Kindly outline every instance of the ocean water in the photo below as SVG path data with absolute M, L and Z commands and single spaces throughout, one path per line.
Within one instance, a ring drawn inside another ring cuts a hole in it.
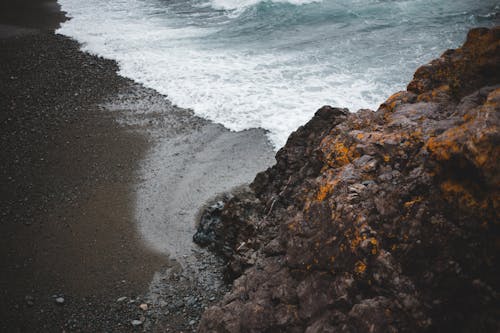
M 269 130 L 269 137 L 277 149 L 282 146 L 291 132 L 309 120 L 317 109 L 323 105 L 346 107 L 353 111 L 363 108 L 375 109 L 392 93 L 405 88 L 417 67 L 440 55 L 444 50 L 460 46 L 469 28 L 479 26 L 491 26 L 499 23 L 500 6 L 497 0 L 106 0 L 59 0 L 62 8 L 72 19 L 64 23 L 58 32 L 78 40 L 86 51 L 116 60 L 119 64 L 121 74 L 158 91 L 179 106 L 193 109 L 196 114 L 222 124 L 234 131 L 258 127 Z

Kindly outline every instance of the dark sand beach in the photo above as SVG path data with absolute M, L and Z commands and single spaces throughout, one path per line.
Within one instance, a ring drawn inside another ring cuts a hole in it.
M 197 274 L 199 266 L 206 271 L 208 255 L 197 250 L 190 242 L 197 212 L 205 202 L 219 193 L 250 181 L 256 173 L 270 164 L 274 153 L 261 130 L 232 133 L 220 126 L 194 116 L 191 111 L 176 108 L 161 96 L 117 75 L 117 63 L 80 52 L 78 43 L 53 32 L 64 18 L 54 1 L 23 1 L 0 6 L 0 136 L 1 140 L 0 191 L 1 274 L 0 279 L 0 330 L 7 332 L 31 332 L 160 330 L 182 331 L 194 328 L 209 297 L 195 276 L 190 278 L 170 271 Z M 156 207 L 164 207 L 149 214 L 140 213 Z M 195 301 L 185 303 L 192 289 Z M 141 303 L 148 303 L 149 310 L 138 308 Z M 141 322 L 134 328 L 132 320 Z M 212 284 L 206 278 L 201 284 Z M 117 302 L 121 296 L 128 299 Z

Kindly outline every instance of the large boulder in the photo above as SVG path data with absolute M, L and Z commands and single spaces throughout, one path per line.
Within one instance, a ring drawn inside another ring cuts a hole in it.
M 500 331 L 499 280 L 500 222 L 499 218 L 500 88 L 500 28 L 472 30 L 462 48 L 445 52 L 442 57 L 419 69 L 407 90 L 392 95 L 377 111 L 363 110 L 349 114 L 346 110 L 327 107 L 320 109 L 311 121 L 292 135 L 284 148 L 278 152 L 276 165 L 256 177 L 251 189 L 230 199 L 222 210 L 218 232 L 233 280 L 232 290 L 218 303 L 205 311 L 198 332 L 343 332 Z

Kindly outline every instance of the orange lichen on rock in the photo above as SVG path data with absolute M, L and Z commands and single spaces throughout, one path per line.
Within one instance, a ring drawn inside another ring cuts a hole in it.
M 415 197 L 411 200 L 404 203 L 404 205 L 406 208 L 410 208 L 411 207 L 417 203 L 421 202 L 424 199 L 420 196 L 416 196 L 418 197 Z
M 415 95 L 410 93 L 406 91 L 400 91 L 390 96 L 385 102 L 380 105 L 380 109 L 383 109 L 392 112 L 396 109 L 397 106 L 411 101 L 414 99 Z
M 360 236 L 358 231 L 357 230 L 353 233 L 350 231 L 345 233 L 346 238 L 348 238 L 350 243 L 350 247 L 352 252 L 355 252 L 357 248 L 361 243 L 364 240 L 362 236 Z
M 356 144 L 348 145 L 337 137 L 328 136 L 322 141 L 321 145 L 325 162 L 331 167 L 336 168 L 341 167 L 349 163 L 360 155 L 356 151 Z
M 365 273 L 366 269 L 367 269 L 367 265 L 362 261 L 357 261 L 355 265 L 354 271 L 358 274 L 362 274 Z
M 429 91 L 425 92 L 421 94 L 417 97 L 417 102 L 429 102 L 438 101 L 441 99 L 447 100 L 450 96 L 450 89 L 449 85 L 445 84 L 438 87 Z
M 426 148 L 437 161 L 448 161 L 454 156 L 463 161 L 467 161 L 473 165 L 478 169 L 482 169 L 485 176 L 490 178 L 497 174 L 499 169 L 498 159 L 500 158 L 500 149 L 499 145 L 495 143 L 500 137 L 500 130 L 498 122 L 499 117 L 500 107 L 498 100 L 500 100 L 500 89 L 495 89 L 488 94 L 488 98 L 483 106 L 469 111 L 462 116 L 463 123 L 450 128 L 438 136 L 432 137 L 426 142 Z
M 349 149 L 341 142 L 336 142 L 334 145 L 333 153 L 334 152 L 333 158 L 335 159 L 335 164 L 341 166 L 346 164 L 349 163 Z
M 370 240 L 370 244 L 372 245 L 371 253 L 372 255 L 376 255 L 378 252 L 378 243 L 377 239 L 376 239 L 372 237 Z
M 334 186 L 334 184 L 330 183 L 325 183 L 327 184 L 320 185 L 316 196 L 316 200 L 321 201 L 325 200 L 325 199 L 331 192 Z
M 442 183 L 440 187 L 443 193 L 444 198 L 449 201 L 456 201 L 459 203 L 459 207 L 463 208 L 466 207 L 469 209 L 479 209 L 486 208 L 488 204 L 486 200 L 480 200 L 476 199 L 472 193 L 462 184 L 455 181 L 448 180 Z
M 445 52 L 442 57 L 419 69 L 407 91 L 394 94 L 375 112 L 364 110 L 350 114 L 341 109 L 321 108 L 309 123 L 297 130 L 277 155 L 277 164 L 258 176 L 251 186 L 254 200 L 237 194 L 223 209 L 221 223 L 215 227 L 215 232 L 223 231 L 216 249 L 228 259 L 228 271 L 236 279 L 229 297 L 225 297 L 201 322 L 199 332 L 233 332 L 228 327 L 237 327 L 242 332 L 329 332 L 460 331 L 469 328 L 476 331 L 499 331 L 498 308 L 500 289 L 498 277 L 500 238 L 500 163 L 500 28 L 471 30 L 465 45 L 459 50 Z M 246 309 L 249 304 L 261 304 L 267 310 L 256 314 Z M 250 239 L 254 244 L 238 251 L 232 250 Z M 282 309 L 291 304 L 298 311 L 293 315 Z
M 454 97 L 459 98 L 472 91 L 479 77 L 487 84 L 494 84 L 500 76 L 498 65 L 500 62 L 500 27 L 496 27 L 491 29 L 481 28 L 473 29 L 469 32 L 465 44 L 459 49 L 446 51 L 441 57 L 424 66 L 420 67 L 416 72 L 413 80 L 408 86 L 407 90 L 420 95 L 439 87 L 447 85 Z
M 463 136 L 463 131 L 467 128 L 463 126 L 455 127 L 450 129 L 444 133 L 437 137 L 432 137 L 428 140 L 426 144 L 426 148 L 431 152 L 436 159 L 441 161 L 448 160 L 455 154 L 461 153 L 462 149 L 460 143 L 459 137 Z
M 489 107 L 498 108 L 500 101 L 500 88 L 498 88 L 489 93 L 486 101 L 484 105 L 484 107 Z

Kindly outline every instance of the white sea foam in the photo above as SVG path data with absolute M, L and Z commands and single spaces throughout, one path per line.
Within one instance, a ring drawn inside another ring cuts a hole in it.
M 315 64 L 298 68 L 294 61 L 298 54 L 261 54 L 229 49 L 207 49 L 190 41 L 194 38 L 199 38 L 213 31 L 209 28 L 172 28 L 152 19 L 145 19 L 145 9 L 139 0 L 117 1 L 113 7 L 97 11 L 95 9 L 103 4 L 99 1 L 60 0 L 63 10 L 67 10 L 73 18 L 62 26 L 58 32 L 83 41 L 83 50 L 117 60 L 120 66 L 120 74 L 135 80 L 166 95 L 174 104 L 192 109 L 199 115 L 220 123 L 232 130 L 241 130 L 258 127 L 270 130 L 269 137 L 276 147 L 281 147 L 291 132 L 309 120 L 317 108 L 325 104 L 353 106 L 354 108 L 375 106 L 379 96 L 368 98 L 364 95 L 377 85 L 373 82 L 368 85 L 363 79 L 356 81 L 344 74 L 321 75 L 323 64 Z
M 321 2 L 323 0 L 210 0 L 210 4 L 213 8 L 217 9 L 234 10 L 241 10 L 255 5 L 262 2 L 283 3 L 288 3 L 294 5 L 301 5 L 313 3 L 317 2 Z
M 403 2 L 401 6 L 381 5 L 369 0 L 358 1 L 355 9 L 348 0 L 310 4 L 315 0 L 266 0 L 270 3 L 288 3 L 297 5 L 338 6 L 334 8 L 310 8 L 309 16 L 300 17 L 300 12 L 294 11 L 287 14 L 270 12 L 258 13 L 239 21 L 224 11 L 211 11 L 210 6 L 227 10 L 240 10 L 256 4 L 260 0 L 194 0 L 180 1 L 144 0 L 60 0 L 62 7 L 73 19 L 62 24 L 58 32 L 74 38 L 83 43 L 84 50 L 118 61 L 121 74 L 154 89 L 167 96 L 174 104 L 193 109 L 196 114 L 222 124 L 233 131 L 259 127 L 269 130 L 269 137 L 277 149 L 282 146 L 291 132 L 310 119 L 318 108 L 326 104 L 354 109 L 375 108 L 391 93 L 402 88 L 418 65 L 437 56 L 444 48 L 460 44 L 465 28 L 456 29 L 454 25 L 445 23 L 429 28 L 417 30 L 406 22 L 421 11 L 416 4 Z M 252 18 L 257 22 L 255 26 L 247 26 Z M 303 25 L 296 24 L 299 19 L 305 20 Z M 391 19 L 393 26 L 387 24 Z

